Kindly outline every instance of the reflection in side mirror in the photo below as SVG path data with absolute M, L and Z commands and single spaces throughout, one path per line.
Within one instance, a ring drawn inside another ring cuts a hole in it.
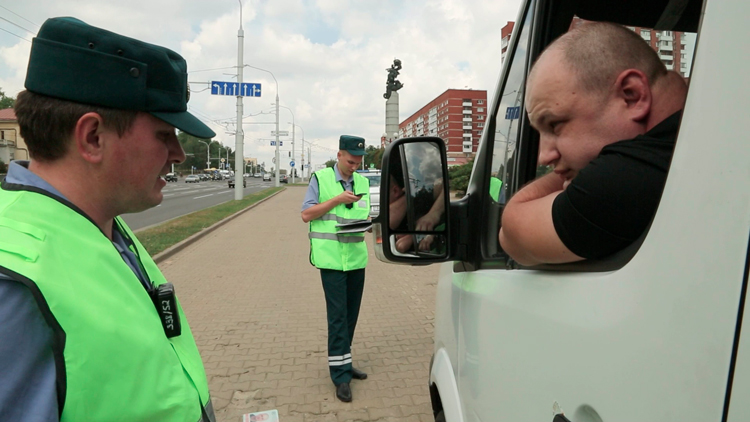
M 397 256 L 423 257 L 432 258 L 439 258 L 446 255 L 446 245 L 445 236 L 441 235 L 407 234 L 401 234 L 397 235 L 392 235 L 389 244 L 392 249 L 392 253 Z
M 378 240 L 383 243 L 377 245 L 379 259 L 393 262 L 424 263 L 445 261 L 450 256 L 449 221 L 449 202 L 445 144 L 440 138 L 424 137 L 397 140 L 386 149 L 383 159 L 383 176 L 381 184 L 381 214 L 379 219 Z

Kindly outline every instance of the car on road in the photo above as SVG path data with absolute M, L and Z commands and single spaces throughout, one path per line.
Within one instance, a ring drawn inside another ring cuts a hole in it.
M 365 171 L 359 171 L 360 175 L 361 175 L 369 180 L 370 210 L 370 217 L 374 218 L 379 214 L 380 210 L 380 194 L 381 172 L 380 170 L 367 170 Z
M 200 181 L 207 181 L 211 180 L 211 179 L 210 175 L 206 174 L 198 174 Z
M 288 183 L 288 175 L 284 174 L 280 174 L 279 177 L 280 180 L 278 181 L 281 183 Z
M 231 188 L 235 188 L 235 180 L 234 178 L 230 178 L 228 181 L 228 187 Z M 246 188 L 246 180 L 243 179 L 243 188 Z
M 199 176 L 195 174 L 190 174 L 192 175 L 188 175 L 185 179 L 185 183 L 198 183 L 200 182 L 200 178 Z
M 177 182 L 178 180 L 178 178 L 176 174 L 174 173 L 167 173 L 165 176 L 165 180 L 168 182 Z
M 263 174 L 263 181 L 271 181 L 271 175 L 270 173 L 267 173 Z
M 255 173 L 254 176 L 255 178 L 259 178 L 261 177 L 261 173 Z

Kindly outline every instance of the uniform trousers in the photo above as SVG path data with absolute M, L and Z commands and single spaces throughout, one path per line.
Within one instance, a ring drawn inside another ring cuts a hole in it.
M 335 385 L 351 382 L 352 377 L 352 365 L 351 346 L 358 317 L 364 285 L 365 275 L 365 269 L 346 271 L 320 269 L 322 282 L 326 300 L 328 327 L 328 360 L 331 379 Z

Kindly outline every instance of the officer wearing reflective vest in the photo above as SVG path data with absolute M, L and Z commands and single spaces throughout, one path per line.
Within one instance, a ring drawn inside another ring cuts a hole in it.
M 302 221 L 310 223 L 309 236 L 311 247 L 310 262 L 320 270 L 326 301 L 328 325 L 328 359 L 330 374 L 336 389 L 336 396 L 345 403 L 353 400 L 350 385 L 351 379 L 367 379 L 367 374 L 353 367 L 352 362 L 351 346 L 358 317 L 365 279 L 365 269 L 368 258 L 364 232 L 339 234 L 338 224 L 355 222 L 368 219 L 370 207 L 369 180 L 356 172 L 365 154 L 365 140 L 361 137 L 341 135 L 336 166 L 316 171 L 311 179 L 302 208 Z
M 194 422 L 215 420 L 202 359 L 174 289 L 119 215 L 146 210 L 159 204 L 171 165 L 186 159 L 174 128 L 200 138 L 212 138 L 216 133 L 186 111 L 188 95 L 186 61 L 173 51 L 97 28 L 73 18 L 53 18 L 44 22 L 32 44 L 25 83 L 26 90 L 17 95 L 15 112 L 31 161 L 13 161 L 0 187 L 0 381 L 0 421 L 157 421 Z

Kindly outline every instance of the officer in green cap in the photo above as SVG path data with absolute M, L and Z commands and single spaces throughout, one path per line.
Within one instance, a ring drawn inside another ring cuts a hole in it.
M 353 367 L 352 362 L 351 346 L 358 317 L 364 285 L 368 254 L 363 232 L 342 234 L 337 233 L 336 224 L 368 219 L 370 207 L 369 180 L 356 172 L 365 154 L 365 139 L 355 136 L 341 135 L 336 166 L 316 171 L 311 179 L 302 207 L 302 221 L 310 223 L 309 236 L 311 247 L 310 262 L 320 270 L 326 301 L 328 325 L 328 359 L 330 375 L 336 388 L 336 395 L 341 401 L 349 402 L 353 399 L 350 384 L 352 378 L 362 380 L 367 379 L 367 374 Z
M 186 62 L 176 52 L 97 28 L 73 18 L 47 19 L 32 42 L 24 91 L 17 95 L 15 113 L 31 159 L 27 162 L 13 161 L 0 187 L 0 409 L 0 420 L 19 421 L 162 421 L 191 422 L 215 420 L 202 361 L 189 326 L 173 288 L 119 215 L 140 211 L 159 205 L 169 167 L 186 159 L 174 128 L 201 138 L 214 137 L 214 132 L 187 111 L 188 92 Z

